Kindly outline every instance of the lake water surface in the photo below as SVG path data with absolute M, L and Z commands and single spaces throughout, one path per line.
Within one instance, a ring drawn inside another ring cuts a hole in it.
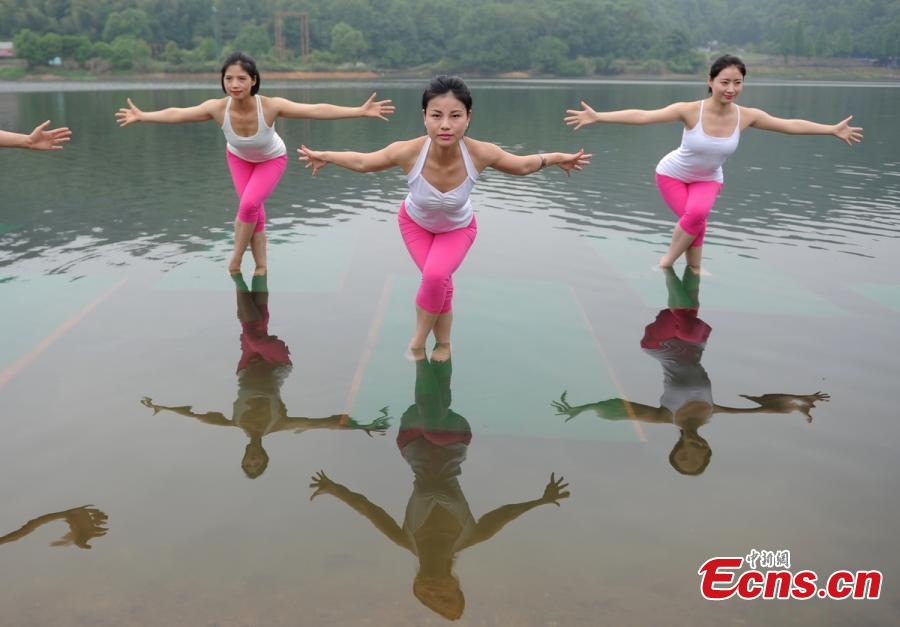
M 563 112 L 583 98 L 597 109 L 652 108 L 705 96 L 703 84 L 602 82 L 472 82 L 475 104 L 470 134 L 518 153 L 586 148 L 594 164 L 571 179 L 555 168 L 522 179 L 486 171 L 474 192 L 480 234 L 456 278 L 454 350 L 451 364 L 410 363 L 403 358 L 418 278 L 397 231 L 396 210 L 406 191 L 403 172 L 358 175 L 329 166 L 313 180 L 294 157 L 295 146 L 368 151 L 421 133 L 420 81 L 264 85 L 264 93 L 310 102 L 360 103 L 375 89 L 399 108 L 389 124 L 371 120 L 278 122 L 293 160 L 269 202 L 270 269 L 267 286 L 250 282 L 241 290 L 225 274 L 235 200 L 224 157 L 224 140 L 213 124 L 116 126 L 112 113 L 130 96 L 142 109 L 187 106 L 217 95 L 217 84 L 175 90 L 163 85 L 106 85 L 92 91 L 0 85 L 0 128 L 24 131 L 47 118 L 74 129 L 74 140 L 60 153 L 0 152 L 0 425 L 0 623 L 14 625 L 428 625 L 460 612 L 459 625 L 818 625 L 891 624 L 900 620 L 897 481 L 900 432 L 896 399 L 900 337 L 900 88 L 873 84 L 747 84 L 741 102 L 779 115 L 833 123 L 852 113 L 867 139 L 852 149 L 830 137 L 789 137 L 750 129 L 725 167 L 726 184 L 709 222 L 703 277 L 653 270 L 675 223 L 653 185 L 653 166 L 680 140 L 680 127 L 593 126 L 574 133 L 562 123 Z M 885 576 L 880 600 L 706 601 L 700 596 L 698 569 L 711 556 L 745 556 L 753 550 L 790 550 L 792 571 L 880 570 Z M 74 545 L 70 527 L 94 531 L 89 551 Z M 551 478 L 564 477 L 570 496 L 553 504 Z

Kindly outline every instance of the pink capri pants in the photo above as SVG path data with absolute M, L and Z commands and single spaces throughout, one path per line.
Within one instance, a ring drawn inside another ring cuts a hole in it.
M 716 199 L 722 188 L 722 184 L 715 181 L 702 181 L 690 183 L 686 183 L 674 178 L 656 173 L 656 181 L 660 194 L 667 205 L 680 219 L 678 223 L 684 231 L 695 237 L 690 247 L 697 247 L 702 246 L 706 229 L 707 218 Z
M 413 260 L 422 273 L 422 281 L 415 300 L 418 306 L 429 313 L 438 314 L 449 313 L 452 309 L 453 282 L 452 275 L 461 264 L 477 235 L 477 225 L 474 215 L 468 226 L 442 233 L 433 233 L 422 227 L 412 220 L 407 213 L 404 202 L 401 206 L 398 216 L 399 227 L 406 246 Z
M 228 165 L 239 202 L 236 219 L 246 223 L 255 224 L 254 232 L 264 231 L 265 225 L 265 212 L 264 201 L 273 192 L 284 172 L 288 158 L 286 154 L 263 162 L 253 163 L 240 158 L 226 150 L 226 156 Z

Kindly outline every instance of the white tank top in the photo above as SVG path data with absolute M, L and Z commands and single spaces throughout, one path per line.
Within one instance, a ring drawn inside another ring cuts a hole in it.
M 274 126 L 267 126 L 263 113 L 260 96 L 256 95 L 256 100 L 258 123 L 258 129 L 255 135 L 248 137 L 237 135 L 232 128 L 230 117 L 230 107 L 233 99 L 229 96 L 227 101 L 222 128 L 227 144 L 227 150 L 236 156 L 249 162 L 258 163 L 286 154 L 286 150 L 284 142 L 276 132 Z
M 475 167 L 468 152 L 464 139 L 459 142 L 460 149 L 468 177 L 457 187 L 445 193 L 438 190 L 421 175 L 423 170 L 432 138 L 427 137 L 422 149 L 414 166 L 407 176 L 409 191 L 405 201 L 405 208 L 410 218 L 420 226 L 434 233 L 442 233 L 468 226 L 474 214 L 474 210 L 469 197 L 479 173 Z
M 720 183 L 724 181 L 722 166 L 726 160 L 737 148 L 740 137 L 740 108 L 737 104 L 737 123 L 733 132 L 729 137 L 722 138 L 708 135 L 704 132 L 702 123 L 703 101 L 700 102 L 700 113 L 697 124 L 691 129 L 684 128 L 681 146 L 661 159 L 656 168 L 656 173 L 674 178 L 686 183 L 702 181 L 716 181 Z

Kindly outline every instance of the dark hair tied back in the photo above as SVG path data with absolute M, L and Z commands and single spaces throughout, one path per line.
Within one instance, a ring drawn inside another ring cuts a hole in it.
M 422 109 L 425 110 L 429 102 L 434 98 L 448 93 L 452 93 L 454 97 L 464 104 L 467 112 L 470 112 L 472 107 L 472 98 L 470 90 L 464 82 L 458 76 L 440 75 L 433 78 L 430 82 L 427 89 L 423 92 L 422 101 Z
M 224 79 L 227 68 L 233 65 L 237 65 L 247 72 L 255 82 L 251 89 L 251 95 L 256 95 L 259 90 L 261 83 L 261 78 L 256 66 L 255 62 L 251 57 L 240 51 L 236 51 L 227 57 L 223 64 L 221 71 L 221 85 L 223 92 L 227 93 L 224 84 Z
M 743 61 L 737 56 L 725 54 L 719 57 L 714 61 L 710 68 L 709 75 L 709 79 L 711 80 L 717 77 L 720 72 L 729 67 L 735 67 L 741 72 L 742 76 L 746 76 L 747 70 Z M 712 93 L 711 87 L 707 93 Z

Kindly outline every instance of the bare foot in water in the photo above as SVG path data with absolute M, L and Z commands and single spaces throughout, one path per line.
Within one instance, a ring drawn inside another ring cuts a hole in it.
M 406 350 L 404 354 L 405 358 L 410 361 L 420 361 L 426 358 L 426 354 L 425 347 L 417 347 L 409 346 Z
M 449 360 L 451 355 L 451 344 L 448 342 L 437 342 L 434 347 L 431 357 L 431 360 L 435 362 L 441 362 Z
M 674 260 L 670 260 L 664 255 L 659 259 L 658 266 L 661 268 L 671 268 L 674 264 Z

